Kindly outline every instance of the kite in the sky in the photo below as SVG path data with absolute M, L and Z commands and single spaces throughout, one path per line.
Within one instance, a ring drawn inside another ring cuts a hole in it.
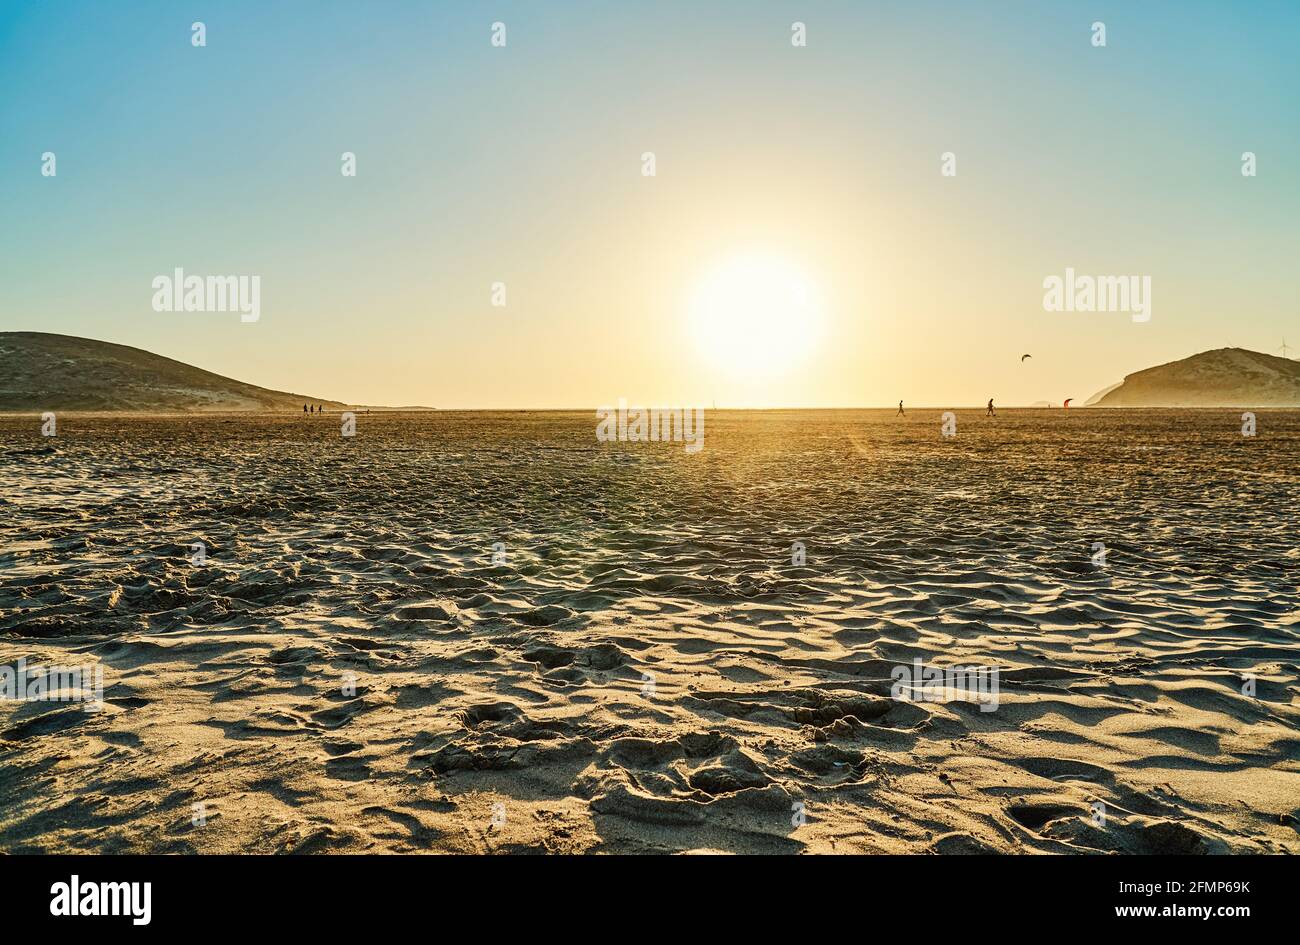
M 1026 359 L 1033 357 L 1031 356 L 1033 355 L 1027 353 L 1023 355 L 1022 356 L 1020 360 L 1022 362 Z
M 1064 400 L 1064 409 L 1068 409 L 1071 402 L 1074 398 L 1068 398 Z

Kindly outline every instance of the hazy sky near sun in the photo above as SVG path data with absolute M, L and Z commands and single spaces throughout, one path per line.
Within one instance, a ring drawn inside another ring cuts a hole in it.
M 1275 351 L 1284 336 L 1300 349 L 1300 65 L 1300 3 L 1155 2 L 577 2 L 25 3 L 0 2 L 0 330 L 46 330 L 130 344 L 262 386 L 359 403 L 451 407 L 585 407 L 614 402 L 748 406 L 963 405 L 1085 398 L 1132 371 L 1223 345 Z M 767 260 L 805 280 L 821 314 L 821 331 L 798 359 L 747 376 L 696 346 L 694 301 L 733 260 Z M 150 281 L 179 267 L 199 275 L 261 275 L 261 321 L 243 324 L 237 314 L 154 312 Z M 1043 278 L 1066 271 L 1152 277 L 1151 321 L 1135 324 L 1127 314 L 1044 312 Z M 1241 176 L 1242 151 L 1257 153 L 1258 177 Z M 790 45 L 794 20 L 807 23 L 807 47 Z M 489 44 L 494 20 L 507 24 L 506 48 Z M 940 176 L 940 154 L 956 154 L 957 177 Z M 190 24 L 206 23 L 207 47 L 192 47 Z M 342 152 L 357 154 L 357 177 L 340 174 Z M 57 154 L 57 177 L 40 175 L 44 151 Z M 1106 23 L 1106 48 L 1091 46 L 1092 22 Z M 490 305 L 495 281 L 507 284 L 507 306 Z M 641 176 L 644 151 L 656 154 L 656 177 Z

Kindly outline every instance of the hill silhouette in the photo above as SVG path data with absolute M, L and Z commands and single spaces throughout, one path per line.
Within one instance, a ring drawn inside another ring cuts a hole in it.
M 1203 407 L 1300 406 L 1300 362 L 1242 348 L 1224 348 L 1204 352 L 1176 361 L 1150 368 L 1128 375 L 1121 384 L 1090 399 L 1090 404 L 1103 407 L 1128 406 L 1166 407 L 1190 406 Z
M 300 410 L 304 402 L 338 409 L 348 406 L 340 402 L 265 388 L 235 380 L 130 346 L 59 334 L 20 331 L 0 333 L 0 411 L 74 410 L 101 411 L 180 411 Z

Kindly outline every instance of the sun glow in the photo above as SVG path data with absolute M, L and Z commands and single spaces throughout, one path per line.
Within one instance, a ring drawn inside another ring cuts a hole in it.
M 823 325 L 822 307 L 814 286 L 799 268 L 780 256 L 744 255 L 730 258 L 708 273 L 693 292 L 688 309 L 689 324 L 699 353 L 711 367 L 738 377 L 772 376 L 793 366 L 809 354 L 819 341 Z

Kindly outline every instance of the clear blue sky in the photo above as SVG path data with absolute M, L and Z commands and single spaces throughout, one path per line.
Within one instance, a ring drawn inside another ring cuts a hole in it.
M 361 403 L 545 407 L 630 402 L 817 405 L 964 404 L 1084 398 L 1131 371 L 1213 347 L 1300 345 L 1300 3 L 1096 2 L 530 2 L 0 2 L 0 329 L 46 330 L 127 343 L 261 385 Z M 776 377 L 732 378 L 691 345 L 689 298 L 717 260 L 742 252 L 778 256 L 805 274 L 821 300 L 824 330 L 809 360 Z M 1044 313 L 1041 280 L 1070 266 L 1082 272 L 1152 275 L 1153 321 L 1137 326 L 1122 315 Z M 197 274 L 261 275 L 262 319 L 152 311 L 150 281 L 178 266 Z M 1240 153 L 1257 152 L 1259 176 L 1241 177 Z M 957 153 L 958 177 L 939 176 L 941 152 Z M 808 47 L 790 46 L 790 22 L 807 23 Z M 490 307 L 489 285 L 507 283 L 508 306 Z M 357 153 L 358 177 L 339 174 L 341 152 Z M 1107 48 L 1091 47 L 1089 25 L 1106 22 Z M 657 153 L 657 177 L 640 176 L 641 152 Z M 494 20 L 507 23 L 507 48 L 489 45 Z M 206 23 L 207 48 L 191 47 L 190 23 Z M 58 177 L 40 176 L 44 151 L 57 153 Z

